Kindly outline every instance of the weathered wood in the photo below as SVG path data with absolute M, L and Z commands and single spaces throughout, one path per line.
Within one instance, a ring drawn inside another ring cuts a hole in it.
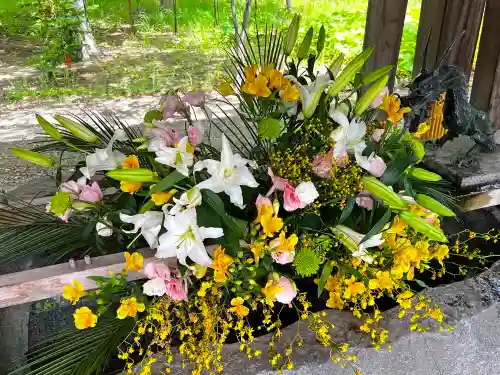
M 87 278 L 89 276 L 108 276 L 109 270 L 117 273 L 121 272 L 125 266 L 124 257 L 123 253 L 118 253 L 109 255 L 92 258 L 92 263 L 88 266 L 83 259 L 76 262 L 76 268 L 71 268 L 68 263 L 61 264 L 14 273 L 0 276 L 0 308 L 32 302 L 61 295 L 63 290 L 63 285 L 71 283 L 73 279 L 80 281 L 86 290 L 93 289 L 97 287 L 95 283 Z M 139 251 L 144 255 L 144 265 L 155 260 L 154 255 L 154 251 L 148 249 Z M 144 274 L 131 271 L 128 274 L 128 280 L 134 280 L 145 278 Z
M 374 51 L 365 65 L 364 71 L 367 73 L 386 65 L 393 65 L 388 85 L 390 91 L 393 90 L 402 35 L 407 4 L 407 0 L 369 0 L 365 29 L 364 48 L 375 46 Z
M 484 208 L 500 205 L 500 189 L 495 189 L 493 190 L 487 191 L 468 195 L 464 196 L 459 199 L 459 204 L 464 211 L 471 211 Z
M 427 54 L 426 67 L 430 71 L 435 68 L 447 50 L 458 37 L 459 38 L 445 59 L 443 63 L 457 65 L 468 77 L 471 73 L 474 55 L 486 0 L 422 0 L 421 12 L 413 70 L 414 76 L 418 74 L 422 67 L 426 43 L 430 33 L 430 41 Z
M 488 0 L 486 5 L 477 60 L 474 75 L 471 97 L 471 102 L 475 107 L 484 111 L 489 111 L 490 117 L 494 124 L 495 128 L 500 128 L 500 36 L 500 1 L 496 0 Z

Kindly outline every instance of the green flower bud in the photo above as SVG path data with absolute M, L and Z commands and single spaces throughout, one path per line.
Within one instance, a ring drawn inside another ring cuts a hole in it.
M 145 168 L 127 168 L 125 169 L 118 169 L 110 171 L 106 175 L 111 178 L 116 180 L 130 182 L 157 182 L 159 179 L 157 173 Z
M 322 50 L 324 49 L 326 34 L 324 26 L 322 25 L 320 29 L 318 38 L 317 43 L 317 51 L 318 55 L 321 54 Z
M 297 58 L 300 60 L 307 58 L 312 40 L 313 34 L 313 27 L 310 27 L 307 32 L 300 46 L 299 47 L 297 54 Z
M 62 140 L 63 137 L 61 133 L 50 123 L 41 116 L 37 114 L 36 117 L 38 123 L 47 134 L 48 135 L 55 140 L 58 141 Z
M 296 42 L 298 35 L 300 20 L 300 15 L 296 13 L 289 27 L 284 45 L 284 55 L 289 56 L 292 52 Z
M 98 139 L 97 135 L 92 131 L 86 127 L 82 124 L 67 118 L 58 114 L 54 117 L 59 123 L 63 127 L 71 133 L 77 137 L 89 143 L 96 143 Z
M 55 161 L 53 157 L 29 150 L 17 147 L 13 147 L 9 149 L 13 155 L 45 168 L 51 168 L 55 165 Z

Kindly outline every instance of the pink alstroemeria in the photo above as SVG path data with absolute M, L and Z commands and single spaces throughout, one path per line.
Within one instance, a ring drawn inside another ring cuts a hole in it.
M 295 252 L 273 252 L 271 256 L 276 263 L 281 264 L 288 264 L 293 262 L 294 258 Z
M 278 176 L 275 176 L 271 168 L 268 168 L 268 174 L 271 178 L 272 182 L 272 186 L 265 196 L 267 196 L 271 195 L 275 190 L 281 191 L 285 191 L 285 186 L 290 185 L 289 181 L 286 179 L 282 178 Z
M 267 197 L 265 196 L 259 195 L 256 200 L 256 208 L 259 209 L 259 207 L 263 205 L 267 205 L 271 206 L 273 205 L 271 200 Z
M 97 182 L 93 181 L 92 185 L 87 185 L 86 181 L 87 181 L 86 177 L 82 177 L 75 181 L 68 181 L 62 184 L 59 191 L 66 192 L 70 192 L 73 199 L 87 202 L 92 203 L 98 202 L 103 199 L 103 194 Z
M 182 101 L 196 107 L 202 107 L 204 103 L 206 98 L 206 94 L 202 91 L 196 91 L 194 92 L 190 92 L 186 93 L 182 99 Z
M 173 117 L 175 113 L 178 113 L 184 110 L 184 106 L 178 96 L 174 95 L 169 95 L 161 98 L 160 103 L 160 110 L 162 111 L 164 120 Z
M 182 136 L 179 131 L 176 130 L 165 124 L 164 122 L 160 121 L 153 120 L 153 125 L 155 126 L 151 131 L 154 136 L 158 138 L 162 139 L 167 147 L 172 147 L 176 145 L 182 138 Z
M 291 184 L 287 183 L 284 188 L 284 192 L 283 196 L 284 204 L 283 206 L 286 211 L 290 212 L 294 211 L 299 208 L 303 208 L 299 197 L 295 189 Z
M 182 300 L 187 301 L 187 284 L 181 280 L 177 278 L 172 278 L 167 284 L 167 289 L 166 293 L 172 300 L 176 301 L 180 301 Z
M 334 152 L 330 151 L 326 154 L 317 154 L 314 158 L 312 162 L 312 168 L 314 173 L 318 176 L 322 178 L 327 178 L 331 177 L 331 171 L 333 167 L 333 153 Z
M 280 292 L 276 293 L 275 296 L 277 301 L 283 304 L 290 304 L 297 294 L 297 289 L 294 282 L 284 276 L 280 276 L 278 284 L 281 288 Z
M 372 101 L 371 106 L 372 108 L 376 108 L 380 106 L 382 104 L 383 98 L 384 96 L 389 94 L 389 90 L 387 86 L 385 86 L 380 92 L 378 96 Z
M 370 211 L 374 208 L 373 207 L 374 202 L 372 198 L 369 195 L 362 192 L 356 197 L 356 201 L 355 199 L 357 205 Z
M 189 142 L 193 147 L 195 147 L 202 142 L 204 135 L 204 130 L 205 130 L 203 126 L 200 122 L 196 122 L 195 124 L 188 127 L 187 131 Z
M 386 129 L 376 129 L 372 132 L 371 136 L 372 140 L 377 143 L 379 143 L 383 134 L 384 134 L 385 130 Z

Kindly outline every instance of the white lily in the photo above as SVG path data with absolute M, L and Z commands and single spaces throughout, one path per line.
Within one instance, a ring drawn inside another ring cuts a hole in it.
M 382 237 L 382 233 L 377 234 L 369 238 L 361 244 L 361 242 L 365 235 L 357 232 L 345 226 L 341 225 L 338 225 L 334 227 L 333 226 L 332 230 L 342 243 L 351 251 L 353 256 L 359 258 L 368 263 L 372 263 L 374 259 L 367 251 L 368 248 L 380 246 L 385 241 Z
M 186 265 L 186 258 L 189 257 L 193 262 L 207 267 L 212 264 L 212 260 L 208 254 L 203 242 L 207 238 L 218 238 L 224 235 L 222 228 L 204 227 L 199 227 L 197 223 L 196 210 L 194 208 L 185 210 L 177 215 L 167 215 L 164 226 L 165 225 L 167 232 L 161 235 L 159 239 L 159 245 L 157 250 L 156 257 L 161 258 L 166 258 L 177 257 L 181 264 Z
M 134 229 L 129 231 L 123 231 L 126 233 L 137 233 L 140 229 L 143 236 L 146 240 L 150 247 L 150 248 L 154 248 L 158 247 L 158 235 L 160 231 L 164 216 L 163 212 L 155 211 L 148 211 L 143 214 L 131 215 L 127 215 L 120 212 L 120 220 L 126 223 L 134 224 Z
M 356 160 L 359 166 L 366 170 L 371 174 L 376 177 L 381 177 L 384 173 L 387 167 L 387 166 L 383 159 L 375 154 L 374 152 L 368 157 L 363 156 L 360 152 L 356 152 L 355 155 Z
M 113 145 L 116 140 L 123 141 L 127 139 L 126 133 L 121 129 L 117 129 L 111 139 L 107 147 L 103 149 L 96 149 L 95 152 L 86 156 L 86 166 L 80 168 L 81 173 L 88 179 L 90 179 L 99 171 L 108 171 L 117 169 L 124 159 L 124 155 L 118 151 L 113 151 L 112 149 Z
M 183 137 L 175 147 L 159 147 L 155 143 L 153 148 L 149 147 L 151 151 L 155 151 L 157 157 L 154 159 L 159 163 L 167 165 L 176 169 L 180 173 L 186 176 L 189 176 L 189 167 L 193 165 L 194 161 L 193 151 L 194 151 L 193 147 L 190 144 L 187 136 Z
M 108 237 L 112 235 L 113 234 L 113 230 L 110 223 L 108 222 L 106 216 L 101 223 L 101 221 L 97 222 L 95 227 L 98 235 L 104 237 Z
M 206 168 L 211 177 L 196 186 L 200 189 L 205 189 L 210 190 L 216 193 L 224 192 L 229 196 L 232 203 L 241 208 L 244 208 L 241 186 L 257 187 L 258 184 L 246 165 L 250 162 L 243 158 L 238 154 L 233 154 L 230 147 L 229 142 L 223 134 L 222 139 L 221 162 L 209 159 L 197 162 L 194 167 L 194 171 L 199 171 Z
M 359 121 L 354 118 L 349 122 L 348 118 L 342 111 L 335 110 L 329 114 L 331 118 L 340 125 L 340 126 L 331 132 L 330 137 L 335 143 L 333 154 L 335 157 L 339 157 L 345 152 L 351 151 L 351 153 L 360 153 L 367 147 L 363 139 L 366 132 L 366 125 L 364 121 Z
M 178 214 L 184 210 L 194 208 L 200 205 L 202 201 L 202 197 L 200 189 L 196 187 L 194 187 L 187 191 L 183 193 L 179 199 L 174 197 L 173 199 L 175 203 L 174 207 L 170 210 L 169 214 L 174 215 Z
M 318 104 L 322 94 L 327 87 L 333 82 L 330 78 L 328 74 L 318 75 L 315 80 L 306 86 L 302 85 L 295 77 L 291 76 L 284 76 L 295 83 L 300 92 L 300 96 L 302 105 L 302 112 L 305 118 L 310 118 L 314 113 Z

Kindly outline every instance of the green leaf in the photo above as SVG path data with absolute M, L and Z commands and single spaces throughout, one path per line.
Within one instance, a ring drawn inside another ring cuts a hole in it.
M 159 182 L 156 184 L 154 186 L 151 190 L 151 194 L 159 192 L 162 192 L 170 188 L 174 185 L 186 178 L 186 176 L 182 174 L 175 170 L 172 172 Z
M 353 210 L 355 203 L 355 198 L 353 197 L 349 197 L 347 201 L 346 207 L 344 208 L 342 212 L 339 220 L 339 224 L 342 224 L 351 214 Z
M 393 185 L 397 183 L 407 167 L 416 163 L 419 159 L 415 156 L 411 155 L 393 160 L 389 167 L 385 171 L 381 178 L 381 180 L 384 184 L 389 186 Z
M 326 35 L 325 29 L 326 28 L 322 25 L 320 29 L 319 34 L 317 41 L 317 50 L 318 56 L 322 52 L 324 48 Z
M 258 125 L 258 136 L 262 139 L 266 140 L 270 140 L 278 138 L 281 132 L 281 125 L 280 121 L 271 117 L 268 117 L 261 120 Z
M 241 238 L 244 237 L 247 227 L 247 222 L 243 220 L 235 218 L 235 217 L 228 215 L 225 209 L 224 204 L 220 197 L 215 193 L 209 190 L 203 190 L 203 202 L 207 203 L 220 217 L 224 225 L 233 232 L 233 234 Z
M 382 217 L 369 231 L 363 238 L 361 242 L 362 243 L 373 236 L 377 234 L 382 230 L 386 223 L 390 220 L 392 211 L 391 208 L 388 208 Z
M 428 288 L 428 286 L 424 281 L 417 279 L 412 280 L 415 281 L 420 287 L 424 288 Z
M 144 117 L 144 122 L 147 123 L 152 123 L 153 120 L 162 120 L 163 116 L 162 112 L 159 110 L 151 110 L 147 112 Z
M 139 214 L 142 214 L 146 212 L 152 208 L 154 206 L 154 202 L 150 199 L 149 201 L 142 206 L 139 210 Z
M 318 298 L 320 297 L 322 293 L 328 279 L 328 278 L 331 274 L 334 266 L 332 261 L 328 261 L 328 262 L 324 264 L 319 281 L 318 282 Z

